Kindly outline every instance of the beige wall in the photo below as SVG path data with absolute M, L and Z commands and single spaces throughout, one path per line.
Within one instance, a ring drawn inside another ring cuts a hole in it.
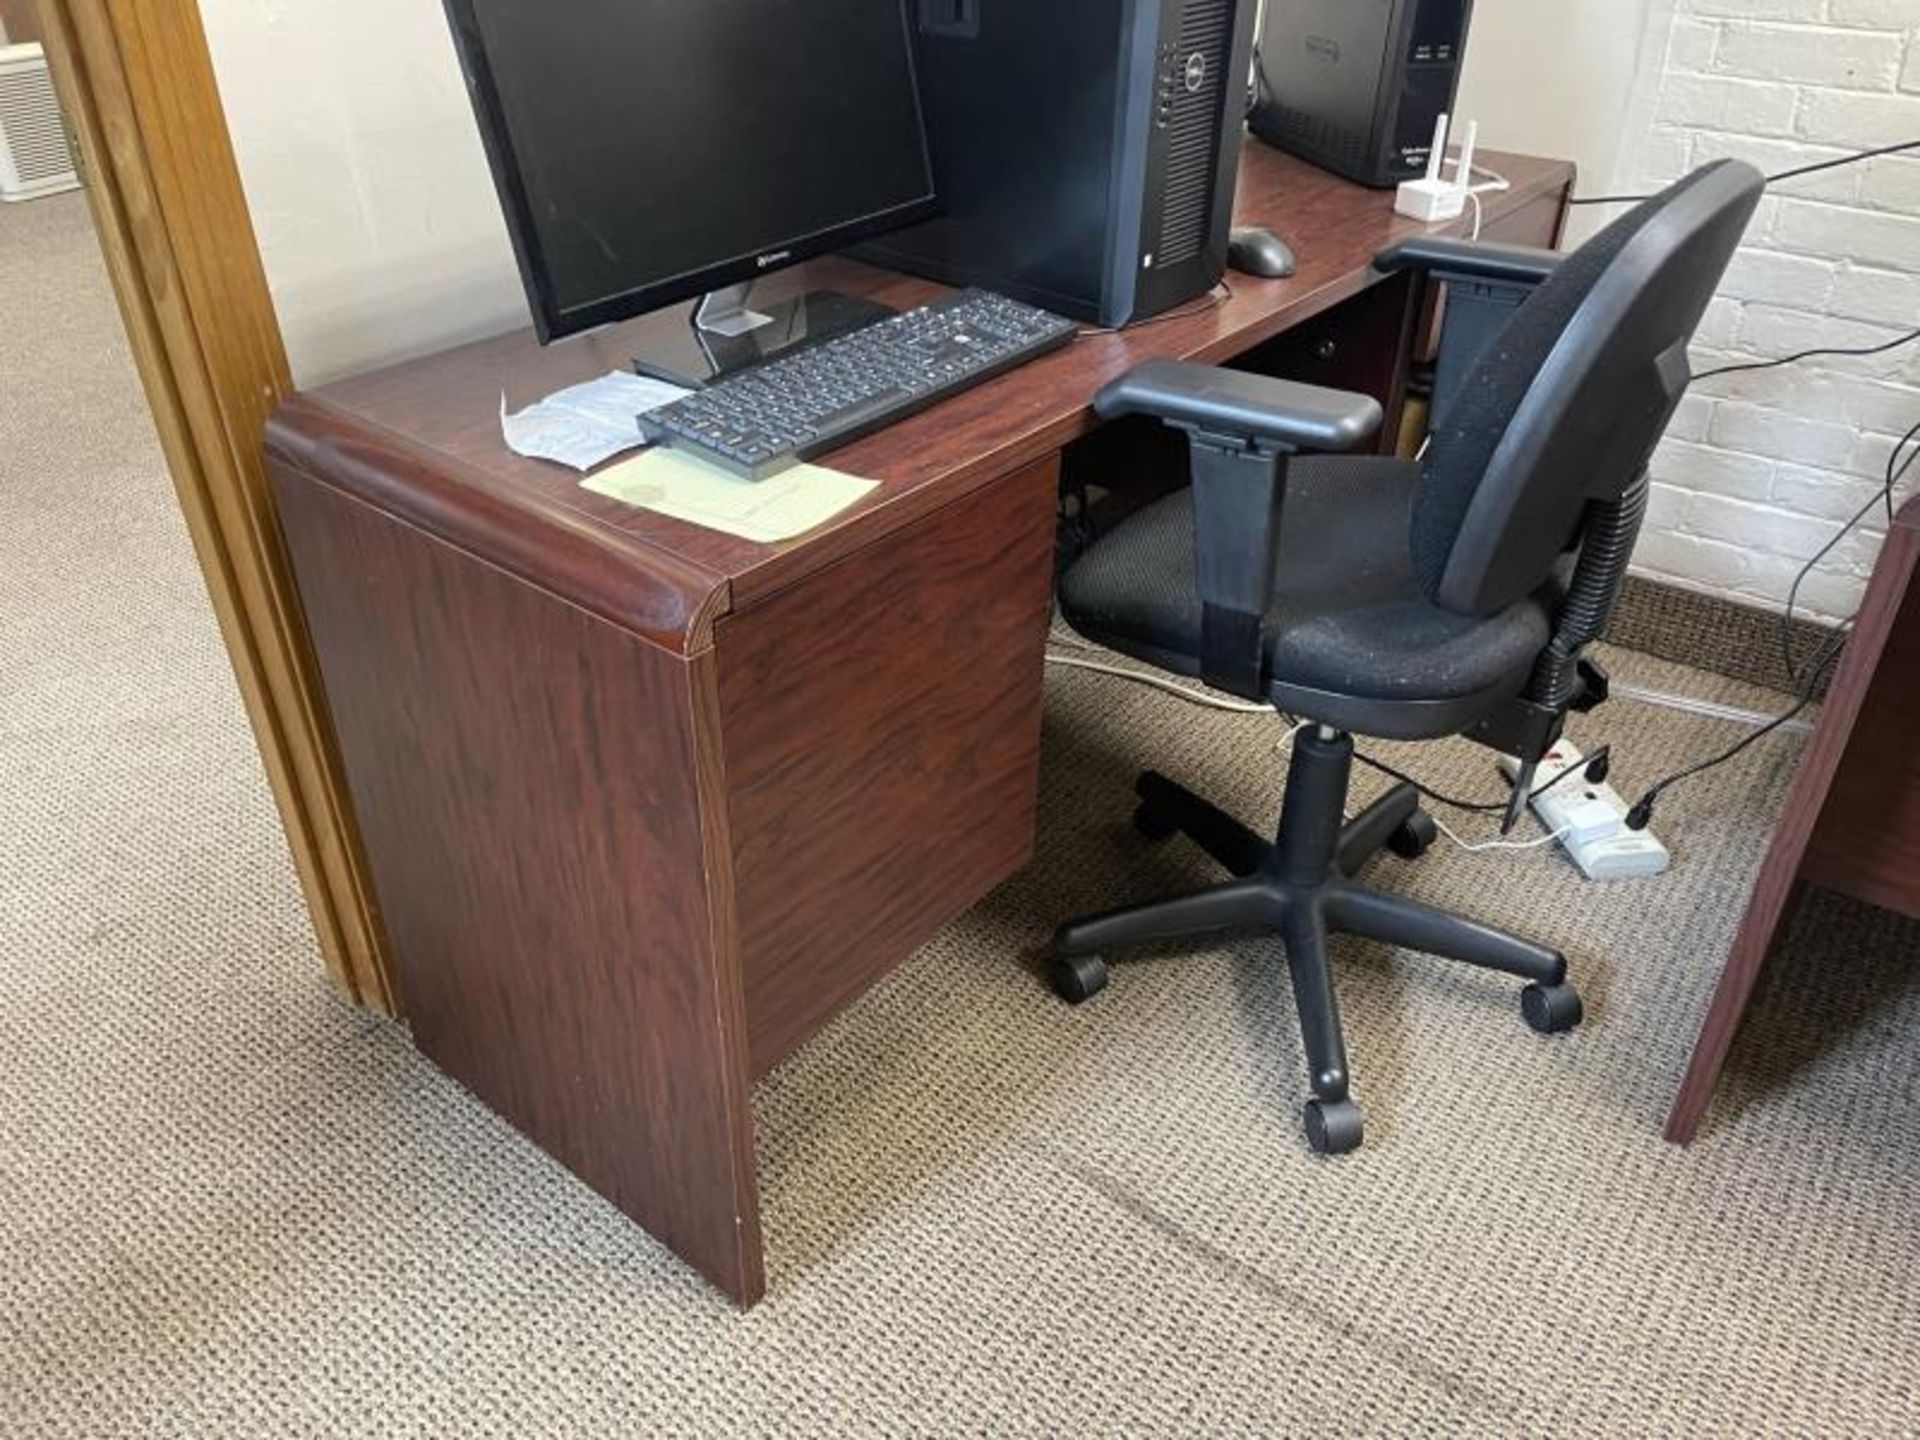
M 1671 27 L 1674 0 L 1477 0 L 1458 106 L 1462 118 L 1479 120 L 1482 146 L 1572 159 L 1580 166 L 1582 192 L 1600 194 L 1637 167 L 1640 146 L 1631 137 L 1644 137 L 1650 123 L 1655 81 Z
M 201 10 L 266 267 L 297 379 L 307 384 L 527 323 L 527 308 L 440 2 L 427 0 L 202 0 Z

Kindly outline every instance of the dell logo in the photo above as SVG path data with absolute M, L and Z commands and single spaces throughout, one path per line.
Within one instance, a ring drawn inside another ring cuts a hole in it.
M 1207 60 L 1204 54 L 1195 52 L 1186 63 L 1184 74 L 1186 88 L 1189 93 L 1196 94 L 1200 92 L 1205 84 L 1208 72 Z
M 1337 41 L 1327 37 L 1311 36 L 1306 41 L 1306 50 L 1311 57 L 1336 65 L 1341 59 L 1341 47 Z
M 782 251 L 757 257 L 757 267 L 763 270 L 785 263 L 792 259 L 792 251 Z

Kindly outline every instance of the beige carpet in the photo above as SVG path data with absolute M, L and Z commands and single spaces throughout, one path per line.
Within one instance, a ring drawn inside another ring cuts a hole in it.
M 1679 868 L 1656 883 L 1589 887 L 1552 852 L 1385 862 L 1384 882 L 1532 930 L 1573 953 L 1591 1017 L 1577 1036 L 1543 1041 L 1520 1024 L 1512 985 L 1355 943 L 1343 949 L 1342 990 L 1369 1142 L 1355 1157 L 1316 1163 L 1296 1135 L 1301 1060 L 1283 976 L 1261 942 L 1139 960 L 1083 1012 L 1058 1007 L 1023 966 L 1058 917 L 1203 879 L 1206 864 L 1182 842 L 1152 851 L 1125 829 L 1130 773 L 1152 762 L 1264 823 L 1276 797 L 1275 722 L 1211 715 L 1110 680 L 1060 674 L 1051 689 L 1040 858 L 762 1085 L 757 1104 L 773 1294 L 744 1318 L 412 1052 L 402 1031 L 347 1011 L 326 989 L 243 719 L 137 395 L 78 200 L 0 210 L 0 905 L 0 1432 L 17 1435 L 819 1436 L 1751 1433 L 1881 1435 L 1920 1433 L 1920 990 L 1920 932 L 1826 898 L 1806 908 L 1737 1057 L 1709 1133 L 1691 1153 L 1665 1147 L 1657 1133 L 1791 768 L 1793 745 L 1770 742 L 1662 812 Z M 1620 702 L 1576 732 L 1615 743 L 1624 786 L 1727 739 L 1726 728 Z M 1439 783 L 1490 792 L 1486 755 L 1453 745 L 1393 753 Z M 1766 694 L 1622 652 L 1633 680 L 1749 704 Z

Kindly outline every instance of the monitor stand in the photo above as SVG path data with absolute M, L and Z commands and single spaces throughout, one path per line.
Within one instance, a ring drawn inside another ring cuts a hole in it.
M 819 343 L 884 320 L 898 312 L 879 302 L 825 289 L 749 309 L 751 282 L 708 293 L 692 310 L 687 336 L 649 344 L 648 353 L 634 358 L 631 366 L 639 374 L 697 390 L 786 353 Z

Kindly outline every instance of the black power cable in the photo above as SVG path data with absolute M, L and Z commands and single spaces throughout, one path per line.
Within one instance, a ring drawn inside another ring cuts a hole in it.
M 1650 824 L 1658 801 L 1667 791 L 1692 778 L 1732 761 L 1762 739 L 1785 727 L 1811 706 L 1821 679 L 1842 653 L 1852 625 L 1851 621 L 1833 636 L 1817 657 L 1804 682 L 1796 704 L 1789 710 L 1713 757 L 1668 776 L 1652 785 L 1628 812 L 1626 823 L 1629 830 L 1642 831 Z
M 1799 571 L 1790 589 L 1780 628 L 1781 659 L 1790 685 L 1797 687 L 1802 679 L 1795 653 L 1793 628 L 1800 591 L 1817 566 L 1855 530 L 1872 510 L 1884 504 L 1891 524 L 1893 513 L 1893 500 L 1899 483 L 1920 457 L 1920 447 L 1902 463 L 1900 456 L 1907 446 L 1920 438 L 1920 423 L 1916 423 L 1897 443 L 1889 459 L 1884 485 Z
M 1354 757 L 1356 761 L 1394 780 L 1410 786 L 1427 799 L 1466 813 L 1505 813 L 1511 800 L 1492 802 L 1462 801 L 1439 792 L 1408 775 L 1357 750 Z M 1602 746 L 1591 755 L 1570 765 L 1528 793 L 1529 804 L 1578 772 L 1584 772 L 1591 783 L 1600 783 L 1606 776 L 1610 762 L 1610 747 Z
M 1187 306 L 1120 327 L 1106 327 L 1084 328 L 1078 331 L 1075 338 L 1082 339 L 1125 334 L 1157 325 L 1196 317 L 1220 308 L 1233 300 L 1236 296 L 1232 286 L 1224 277 L 1204 298 Z
M 1742 361 L 1736 365 L 1723 365 L 1714 371 L 1700 371 L 1687 384 L 1698 384 L 1703 380 L 1713 380 L 1717 374 L 1739 374 L 1746 371 L 1775 371 L 1784 365 L 1799 365 L 1803 359 L 1813 359 L 1818 355 L 1885 355 L 1889 349 L 1898 349 L 1920 339 L 1920 330 L 1908 330 L 1907 334 L 1875 346 L 1862 346 L 1858 349 L 1842 349 L 1835 346 L 1819 349 L 1804 349 L 1795 355 L 1785 355 L 1773 361 Z
M 1801 569 L 1791 589 L 1781 628 L 1782 659 L 1798 695 L 1797 703 L 1789 710 L 1719 754 L 1657 781 L 1628 812 L 1628 828 L 1642 831 L 1650 822 L 1659 799 L 1673 787 L 1734 760 L 1759 740 L 1785 727 L 1811 706 L 1826 673 L 1840 657 L 1853 626 L 1852 618 L 1842 625 L 1813 656 L 1804 675 L 1794 654 L 1792 625 L 1799 591 L 1816 566 L 1858 527 L 1867 515 L 1884 503 L 1890 508 L 1899 483 L 1920 458 L 1920 445 L 1902 461 L 1901 454 L 1920 437 L 1920 423 L 1915 424 L 1897 444 L 1889 461 L 1884 485 Z
M 1787 170 L 1767 177 L 1768 187 L 1805 176 L 1858 163 L 1878 157 L 1920 148 L 1920 140 L 1911 140 L 1847 155 Z M 1577 206 L 1635 204 L 1654 197 L 1649 195 L 1574 197 L 1567 203 Z
M 1735 363 L 1708 370 L 1692 376 L 1689 384 L 1696 384 L 1703 380 L 1731 374 L 1765 370 L 1793 364 L 1812 358 L 1828 356 L 1845 357 L 1870 357 L 1886 353 L 1920 339 L 1920 328 L 1901 336 L 1871 347 L 1847 348 L 1829 347 L 1809 349 L 1795 354 L 1771 360 Z
M 1850 535 L 1875 508 L 1884 504 L 1891 522 L 1897 484 L 1920 456 L 1920 448 L 1902 463 L 1900 455 L 1920 434 L 1919 423 L 1898 441 L 1889 460 L 1884 486 L 1799 571 L 1790 590 L 1780 629 L 1781 655 L 1790 684 L 1799 688 L 1799 702 L 1789 711 L 1718 755 L 1657 782 L 1628 813 L 1629 829 L 1645 829 L 1661 796 L 1672 787 L 1731 761 L 1762 738 L 1782 728 L 1810 707 L 1826 670 L 1838 659 L 1853 622 L 1848 620 L 1814 657 L 1803 677 L 1795 654 L 1793 627 L 1800 591 L 1817 566 Z M 1693 375 L 1690 384 L 1720 376 L 1770 370 L 1818 357 L 1872 357 L 1920 340 L 1920 328 L 1878 345 L 1859 347 L 1817 347 L 1773 360 L 1733 363 Z M 1887 155 L 1920 149 L 1920 139 L 1878 147 L 1783 171 L 1766 177 L 1767 187 Z M 1569 203 L 1579 205 L 1639 203 L 1653 196 L 1574 197 Z

